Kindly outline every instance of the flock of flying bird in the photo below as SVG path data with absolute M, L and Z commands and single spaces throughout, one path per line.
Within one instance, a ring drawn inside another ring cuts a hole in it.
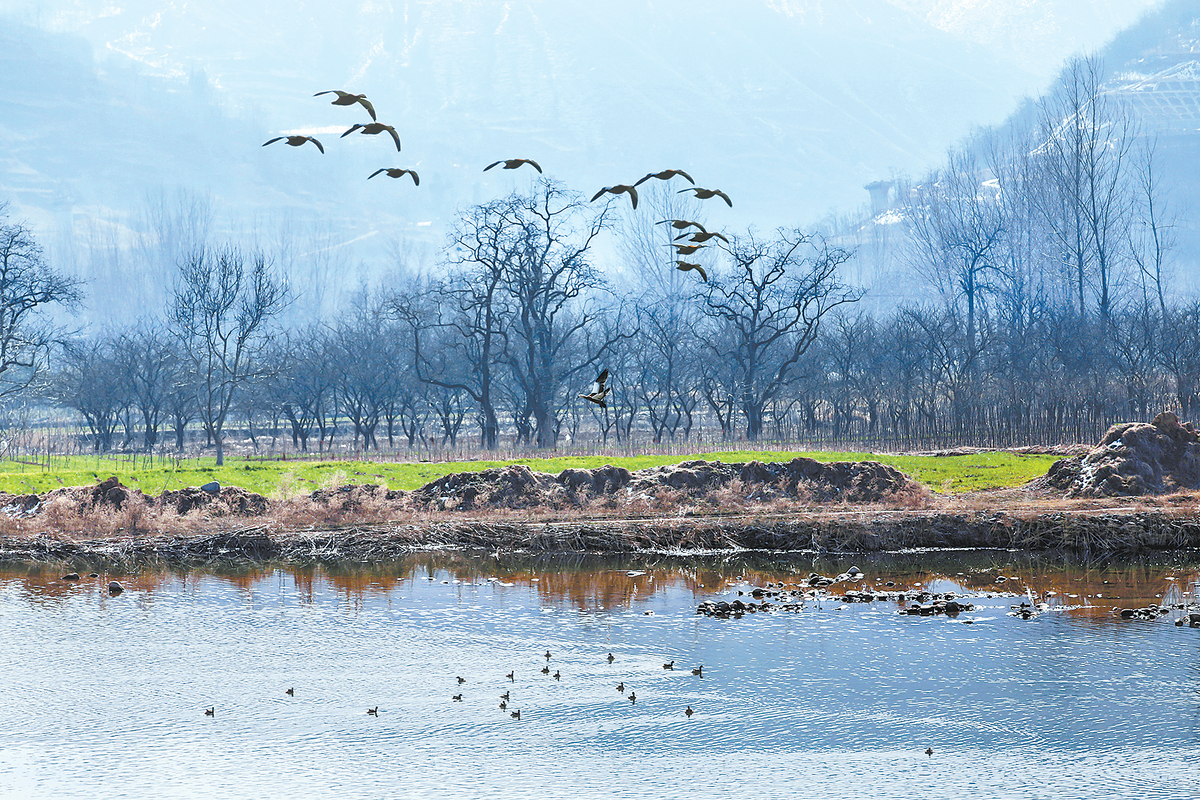
M 692 256 L 714 237 L 728 244 L 728 239 L 720 233 L 707 231 L 702 224 L 690 220 L 670 219 L 655 224 L 669 224 L 678 232 L 670 246 L 675 248 L 675 269 L 685 272 L 695 271 L 705 283 L 709 276 L 700 264 L 682 259 L 688 256 Z M 732 208 L 732 200 L 722 190 L 699 187 L 687 172 L 675 168 L 647 174 L 633 184 L 619 184 L 602 188 L 591 199 L 592 203 L 604 195 L 627 195 L 635 211 L 638 204 L 637 187 L 652 179 L 668 181 L 678 177 L 686 180 L 691 186 L 679 190 L 679 194 L 691 192 L 698 201 L 719 198 Z M 371 123 L 353 125 L 338 138 L 342 138 L 356 132 L 366 135 L 390 134 L 395 144 L 397 152 L 401 152 L 401 139 L 393 126 L 378 122 L 374 107 L 364 94 L 355 94 L 339 90 L 328 90 L 316 93 L 314 97 L 331 94 L 336 95 L 331 104 L 338 106 L 361 106 L 371 117 Z M 263 146 L 282 141 L 295 148 L 310 142 L 324 155 L 324 145 L 316 138 L 309 135 L 286 135 L 269 139 Z M 501 165 L 503 169 L 512 170 L 528 165 L 541 174 L 543 169 L 535 160 L 524 158 L 513 158 L 495 161 L 484 168 L 484 172 Z M 409 176 L 416 187 L 420 185 L 420 177 L 413 168 L 385 167 L 372 172 L 368 179 L 384 174 L 393 179 Z M 604 406 L 602 393 L 598 400 L 586 395 L 579 395 Z M 597 392 L 604 392 L 603 381 L 599 381 Z
M 547 664 L 541 668 L 540 672 L 545 675 L 549 675 L 558 682 L 562 679 L 561 670 L 557 670 L 551 675 L 549 663 L 552 658 L 552 653 L 548 650 L 543 654 Z M 500 702 L 498 708 L 503 711 L 508 710 L 508 705 L 512 701 L 511 690 L 507 690 L 499 696 Z M 692 676 L 703 677 L 703 664 L 691 669 Z M 367 709 L 366 715 L 378 717 L 380 708 L 376 705 Z M 510 712 L 510 718 L 521 721 L 521 709 L 516 709 Z M 627 698 L 632 705 L 637 703 L 636 691 L 630 690 Z M 622 680 L 616 687 L 617 692 L 625 696 L 626 683 Z M 662 664 L 662 669 L 674 671 L 675 660 Z M 463 702 L 464 692 L 451 696 L 452 702 Z M 689 704 L 684 711 L 684 715 L 690 719 L 695 712 Z M 515 669 L 504 676 L 511 683 L 515 683 Z M 215 707 L 210 707 L 204 711 L 205 716 L 215 717 Z M 456 682 L 460 686 L 468 682 L 463 676 L 456 676 Z M 606 659 L 610 665 L 617 659 L 610 651 Z M 294 697 L 294 686 L 284 692 L 289 696 Z

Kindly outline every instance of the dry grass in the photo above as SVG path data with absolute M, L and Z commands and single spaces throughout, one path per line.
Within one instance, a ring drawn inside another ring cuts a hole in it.
M 735 479 L 717 490 L 699 491 L 663 488 L 650 493 L 621 492 L 596 498 L 555 497 L 554 507 L 453 510 L 430 510 L 414 506 L 410 495 L 388 497 L 383 488 L 329 486 L 325 492 L 311 493 L 305 488 L 281 488 L 262 517 L 212 516 L 201 509 L 182 516 L 135 495 L 121 509 L 89 508 L 67 493 L 46 500 L 37 516 L 21 517 L 0 514 L 0 558 L 45 558 L 90 552 L 109 558 L 213 559 L 237 556 L 302 560 L 384 560 L 418 547 L 462 546 L 543 551 L 610 551 L 741 548 L 857 552 L 922 547 L 1005 547 L 1094 555 L 1200 547 L 1199 492 L 1154 497 L 1094 500 L 1064 500 L 1022 489 L 945 497 L 914 484 L 872 504 L 818 503 L 801 490 L 797 496 L 762 492 L 762 485 L 744 485 Z

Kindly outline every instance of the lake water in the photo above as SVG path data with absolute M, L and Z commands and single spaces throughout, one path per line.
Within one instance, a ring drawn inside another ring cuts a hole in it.
M 978 592 L 975 611 L 953 618 L 897 615 L 897 603 L 809 603 L 803 611 L 718 619 L 695 615 L 697 604 L 777 581 L 795 582 L 812 571 L 833 576 L 853 562 L 785 556 L 504 558 L 449 551 L 371 567 L 239 566 L 116 572 L 94 565 L 0 566 L 0 798 L 121 797 L 555 798 L 560 797 L 677 798 L 928 798 L 1200 798 L 1200 630 L 1174 626 L 1170 615 L 1153 621 L 1120 620 L 1110 610 L 1155 602 L 1174 585 L 1185 591 L 1200 569 L 1196 557 L 1084 567 L 996 552 L 930 553 L 854 558 L 870 584 Z M 1027 590 L 1050 595 L 1053 609 L 1028 621 L 1005 615 L 1019 598 L 984 593 Z M 104 587 L 114 578 L 128 590 L 112 598 Z M 69 569 L 85 572 L 78 584 L 59 580 Z

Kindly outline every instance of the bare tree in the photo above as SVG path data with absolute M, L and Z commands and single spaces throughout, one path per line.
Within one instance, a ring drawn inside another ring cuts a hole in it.
M 591 336 L 600 311 L 592 293 L 604 285 L 589 256 L 596 238 L 607 225 L 608 205 L 598 212 L 590 212 L 580 196 L 551 181 L 540 180 L 530 195 L 513 194 L 499 205 L 494 222 L 503 235 L 503 285 L 510 317 L 509 347 L 504 358 L 525 398 L 521 408 L 533 419 L 535 446 L 548 449 L 556 444 L 560 411 L 567 400 L 565 389 L 570 381 L 593 370 L 615 338 L 593 341 L 589 354 L 576 359 L 577 344 Z
M 27 388 L 47 370 L 50 347 L 63 336 L 44 316 L 47 306 L 58 304 L 71 309 L 77 309 L 82 298 L 81 286 L 78 281 L 54 269 L 47 263 L 42 248 L 29 229 L 22 224 L 7 221 L 7 204 L 0 204 L 0 398 L 10 396 Z
M 223 464 L 223 428 L 236 394 L 246 382 L 265 374 L 262 352 L 270 325 L 287 305 L 289 293 L 287 280 L 276 274 L 262 252 L 247 254 L 235 246 L 228 245 L 219 249 L 204 248 L 192 253 L 181 265 L 171 318 L 174 334 L 178 337 L 185 358 L 190 361 L 196 384 L 198 416 L 216 447 L 218 466 Z
M 1132 116 L 1103 91 L 1104 69 L 1099 58 L 1076 58 L 1069 63 L 1054 94 L 1042 105 L 1040 127 L 1042 164 L 1044 171 L 1040 208 L 1056 239 L 1059 254 L 1074 286 L 1079 316 L 1088 315 L 1087 289 L 1094 288 L 1098 315 L 1106 321 L 1114 307 L 1114 296 L 1130 207 L 1128 158 L 1136 133 Z
M 764 410 L 787 385 L 801 359 L 816 338 L 822 318 L 835 307 L 857 301 L 861 294 L 844 286 L 838 278 L 838 268 L 850 258 L 850 253 L 797 230 L 780 230 L 772 241 L 759 240 L 751 231 L 744 237 L 734 237 L 728 247 L 732 273 L 726 278 L 712 278 L 704 296 L 703 313 L 719 324 L 706 343 L 717 359 L 729 359 L 735 368 L 739 408 L 746 420 L 746 438 L 757 441 L 763 429 Z
M 61 406 L 75 410 L 83 417 L 92 435 L 93 449 L 100 452 L 112 450 L 114 434 L 120 422 L 122 410 L 130 404 L 131 396 L 128 384 L 122 380 L 112 337 L 98 337 L 90 340 L 69 342 L 64 345 L 59 367 L 51 377 L 47 387 L 47 395 Z

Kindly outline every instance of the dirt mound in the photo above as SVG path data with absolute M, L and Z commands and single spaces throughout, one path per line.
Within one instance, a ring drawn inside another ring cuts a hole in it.
M 65 487 L 48 492 L 40 497 L 43 503 L 59 500 L 64 500 L 82 512 L 103 509 L 122 510 L 132 497 L 144 497 L 140 490 L 128 488 L 121 484 L 118 478 L 113 476 L 92 486 Z
M 598 498 L 626 495 L 656 497 L 673 492 L 697 500 L 734 486 L 752 502 L 785 498 L 819 502 L 873 503 L 916 485 L 897 469 L 875 462 L 837 462 L 826 464 L 802 457 L 786 463 L 689 461 L 676 465 L 649 468 L 635 472 L 609 465 L 594 470 L 568 469 L 556 475 L 533 471 L 522 465 L 469 473 L 451 473 L 413 492 L 414 505 L 442 510 L 452 509 L 560 507 Z
M 502 508 L 517 509 L 556 505 L 564 491 L 553 475 L 534 471 L 522 464 L 473 472 L 451 473 L 425 485 L 413 493 L 414 504 L 442 510 L 454 509 L 465 510 L 480 508 Z
M 215 494 L 196 487 L 187 487 L 181 490 L 165 491 L 155 500 L 164 509 L 171 508 L 178 514 L 182 515 L 198 510 L 213 516 L 258 516 L 266 513 L 269 502 L 265 496 L 234 486 L 224 486 Z
M 309 500 L 328 511 L 336 513 L 347 513 L 362 510 L 369 507 L 378 506 L 380 502 L 397 503 L 403 500 L 408 493 L 397 490 L 389 490 L 382 486 L 374 484 L 349 484 L 333 489 L 322 489 L 314 491 L 308 496 Z
M 1163 411 L 1150 423 L 1121 423 L 1109 429 L 1099 444 L 1086 455 L 1060 460 L 1053 464 L 1047 474 L 1031 483 L 1031 487 L 1063 492 L 1066 498 L 1164 494 L 1180 490 L 1200 488 L 1200 435 L 1190 422 L 1181 424 L 1175 414 Z

